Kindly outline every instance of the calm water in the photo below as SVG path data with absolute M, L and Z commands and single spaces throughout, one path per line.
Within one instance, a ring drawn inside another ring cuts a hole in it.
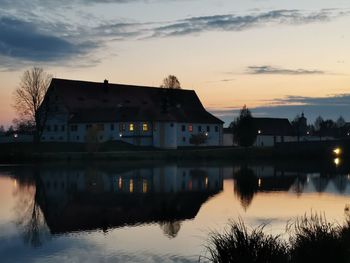
M 284 232 L 286 224 L 291 218 L 311 212 L 324 212 L 329 220 L 343 221 L 346 206 L 350 203 L 350 168 L 340 160 L 335 161 L 308 163 L 247 163 L 243 164 L 167 163 L 128 163 L 66 164 L 31 166 L 0 166 L 0 262 L 198 262 L 198 257 L 205 254 L 204 246 L 209 232 L 213 230 L 222 230 L 230 219 L 242 218 L 248 224 L 253 226 L 268 222 L 266 231 L 280 234 Z

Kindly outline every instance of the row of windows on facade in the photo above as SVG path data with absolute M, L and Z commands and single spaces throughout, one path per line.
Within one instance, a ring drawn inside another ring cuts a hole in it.
M 103 137 L 102 135 L 97 138 L 101 141 L 105 140 L 104 139 L 104 135 Z M 76 136 L 75 139 L 76 141 L 80 141 L 80 136 Z M 48 137 L 51 141 L 55 140 L 55 137 L 51 136 L 52 137 Z M 185 142 L 186 142 L 186 137 L 182 137 L 182 141 Z M 61 141 L 63 140 L 63 137 L 61 136 L 57 139 Z M 45 142 L 46 138 L 45 136 L 44 136 L 42 136 L 42 140 L 44 140 Z M 112 135 L 109 139 L 112 140 L 114 139 Z M 87 137 L 85 136 L 83 137 L 86 142 Z
M 105 125 L 103 124 L 91 125 L 93 124 L 87 124 L 86 126 L 86 130 L 88 130 L 92 128 L 92 127 L 96 127 L 96 129 L 100 131 L 104 131 L 105 129 Z M 53 125 L 52 127 L 55 132 L 59 131 L 59 130 L 63 132 L 65 131 L 65 125 L 61 125 L 59 128 L 59 125 Z M 131 132 L 136 131 L 138 128 L 137 124 L 131 123 L 130 122 L 128 129 Z M 149 125 L 146 123 L 144 123 L 140 126 L 142 127 L 142 131 L 145 132 L 149 131 Z M 119 131 L 125 131 L 126 129 L 126 124 L 119 124 Z M 76 125 L 71 125 L 70 128 L 71 131 L 76 131 L 78 130 L 78 126 Z M 193 125 L 189 124 L 187 128 L 189 132 L 193 132 Z M 110 124 L 110 129 L 111 131 L 115 130 L 115 126 L 114 124 Z M 201 125 L 197 126 L 198 132 L 202 132 L 203 130 Z M 184 133 L 186 130 L 186 125 L 182 125 L 181 129 Z M 47 125 L 46 129 L 49 133 L 51 130 L 51 126 Z M 210 132 L 210 126 L 206 126 L 206 132 Z M 219 127 L 215 125 L 215 132 L 219 132 Z M 175 125 L 171 124 L 171 128 Z

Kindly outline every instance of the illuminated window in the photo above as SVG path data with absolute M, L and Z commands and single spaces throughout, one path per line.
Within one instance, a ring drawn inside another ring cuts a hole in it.
M 133 179 L 130 179 L 129 186 L 129 192 L 132 193 L 133 193 L 134 189 Z
M 148 189 L 148 184 L 147 180 L 144 179 L 143 182 L 142 187 L 142 191 L 143 193 L 147 193 Z
M 122 189 L 122 177 L 119 177 L 118 184 L 118 188 L 121 189 Z
M 129 125 L 129 131 L 133 132 L 134 130 L 134 125 L 135 124 L 131 123 Z
M 143 123 L 142 128 L 142 130 L 146 132 L 147 130 L 148 132 L 148 124 L 147 123 Z
M 191 132 L 193 132 L 193 125 L 189 125 L 188 127 L 188 131 Z

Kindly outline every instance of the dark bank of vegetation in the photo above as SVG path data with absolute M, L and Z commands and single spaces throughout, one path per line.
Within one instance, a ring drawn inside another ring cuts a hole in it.
M 350 262 L 350 219 L 349 217 L 344 225 L 328 222 L 323 215 L 312 214 L 311 216 L 305 216 L 298 218 L 287 225 L 287 232 L 289 239 L 282 239 L 281 236 L 276 236 L 264 233 L 264 226 L 249 230 L 241 220 L 237 222 L 231 222 L 228 228 L 222 233 L 215 232 L 210 235 L 207 247 L 207 255 L 200 258 L 200 262 L 227 263 L 302 263 L 318 262 L 316 263 L 329 262 L 346 263 Z

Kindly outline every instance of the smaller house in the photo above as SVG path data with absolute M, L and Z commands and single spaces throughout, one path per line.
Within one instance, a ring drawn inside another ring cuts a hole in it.
M 254 126 L 256 130 L 257 136 L 254 146 L 273 146 L 277 143 L 296 141 L 296 137 L 294 135 L 292 126 L 288 119 L 284 118 L 253 118 Z

